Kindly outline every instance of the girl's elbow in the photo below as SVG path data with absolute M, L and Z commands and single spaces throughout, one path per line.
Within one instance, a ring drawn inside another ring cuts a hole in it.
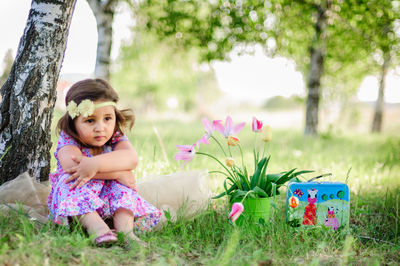
M 138 157 L 136 153 L 137 152 L 134 152 L 131 157 L 131 164 L 132 170 L 136 168 L 138 164 Z
M 132 165 L 132 170 L 136 168 L 138 164 L 138 160 L 136 159 L 137 160 L 133 160 Z

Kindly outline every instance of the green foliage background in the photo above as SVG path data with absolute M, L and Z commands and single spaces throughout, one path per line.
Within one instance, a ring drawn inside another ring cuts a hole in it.
M 137 31 L 131 43 L 127 43 L 122 47 L 120 55 L 116 63 L 116 69 L 112 77 L 112 84 L 119 90 L 120 96 L 123 102 L 128 102 L 139 111 L 150 111 L 155 110 L 162 111 L 167 109 L 166 100 L 171 97 L 175 97 L 178 101 L 178 110 L 187 111 L 192 111 L 203 101 L 207 101 L 209 104 L 213 102 L 214 98 L 219 95 L 219 91 L 214 72 L 207 67 L 204 71 L 201 66 L 196 60 L 196 53 L 189 53 L 185 51 L 171 48 L 164 42 L 159 42 L 155 36 L 148 33 Z

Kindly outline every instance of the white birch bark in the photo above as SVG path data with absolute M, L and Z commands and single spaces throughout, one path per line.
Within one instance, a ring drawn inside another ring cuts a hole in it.
M 109 81 L 110 75 L 111 56 L 112 40 L 112 26 L 117 0 L 87 0 L 95 16 L 97 24 L 98 36 L 97 50 L 95 72 L 96 77 L 105 79 Z
M 58 77 L 66 47 L 68 32 L 76 0 L 32 0 L 31 7 L 24 32 L 20 41 L 16 57 L 8 79 L 1 89 L 2 101 L 0 107 L 0 162 L 0 184 L 12 179 L 26 171 L 38 180 L 47 180 L 50 169 L 50 150 L 51 146 L 50 131 L 51 120 L 56 97 L 56 88 Z

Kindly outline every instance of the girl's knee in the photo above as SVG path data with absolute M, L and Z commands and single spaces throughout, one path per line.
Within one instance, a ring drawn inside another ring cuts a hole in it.
M 133 212 L 131 210 L 124 208 L 120 207 L 122 208 L 118 208 L 114 213 L 114 218 L 117 214 L 117 216 L 122 215 L 132 216 L 133 218 Z

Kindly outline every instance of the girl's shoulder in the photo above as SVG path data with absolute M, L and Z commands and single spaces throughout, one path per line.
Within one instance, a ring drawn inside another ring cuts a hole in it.
M 61 148 L 65 146 L 69 145 L 78 146 L 76 147 L 81 148 L 78 142 L 72 137 L 63 131 L 61 131 L 60 134 L 57 145 L 57 151 Z
M 129 141 L 128 137 L 126 135 L 119 131 L 116 131 L 113 135 L 111 139 L 111 144 L 114 145 L 121 141 Z

